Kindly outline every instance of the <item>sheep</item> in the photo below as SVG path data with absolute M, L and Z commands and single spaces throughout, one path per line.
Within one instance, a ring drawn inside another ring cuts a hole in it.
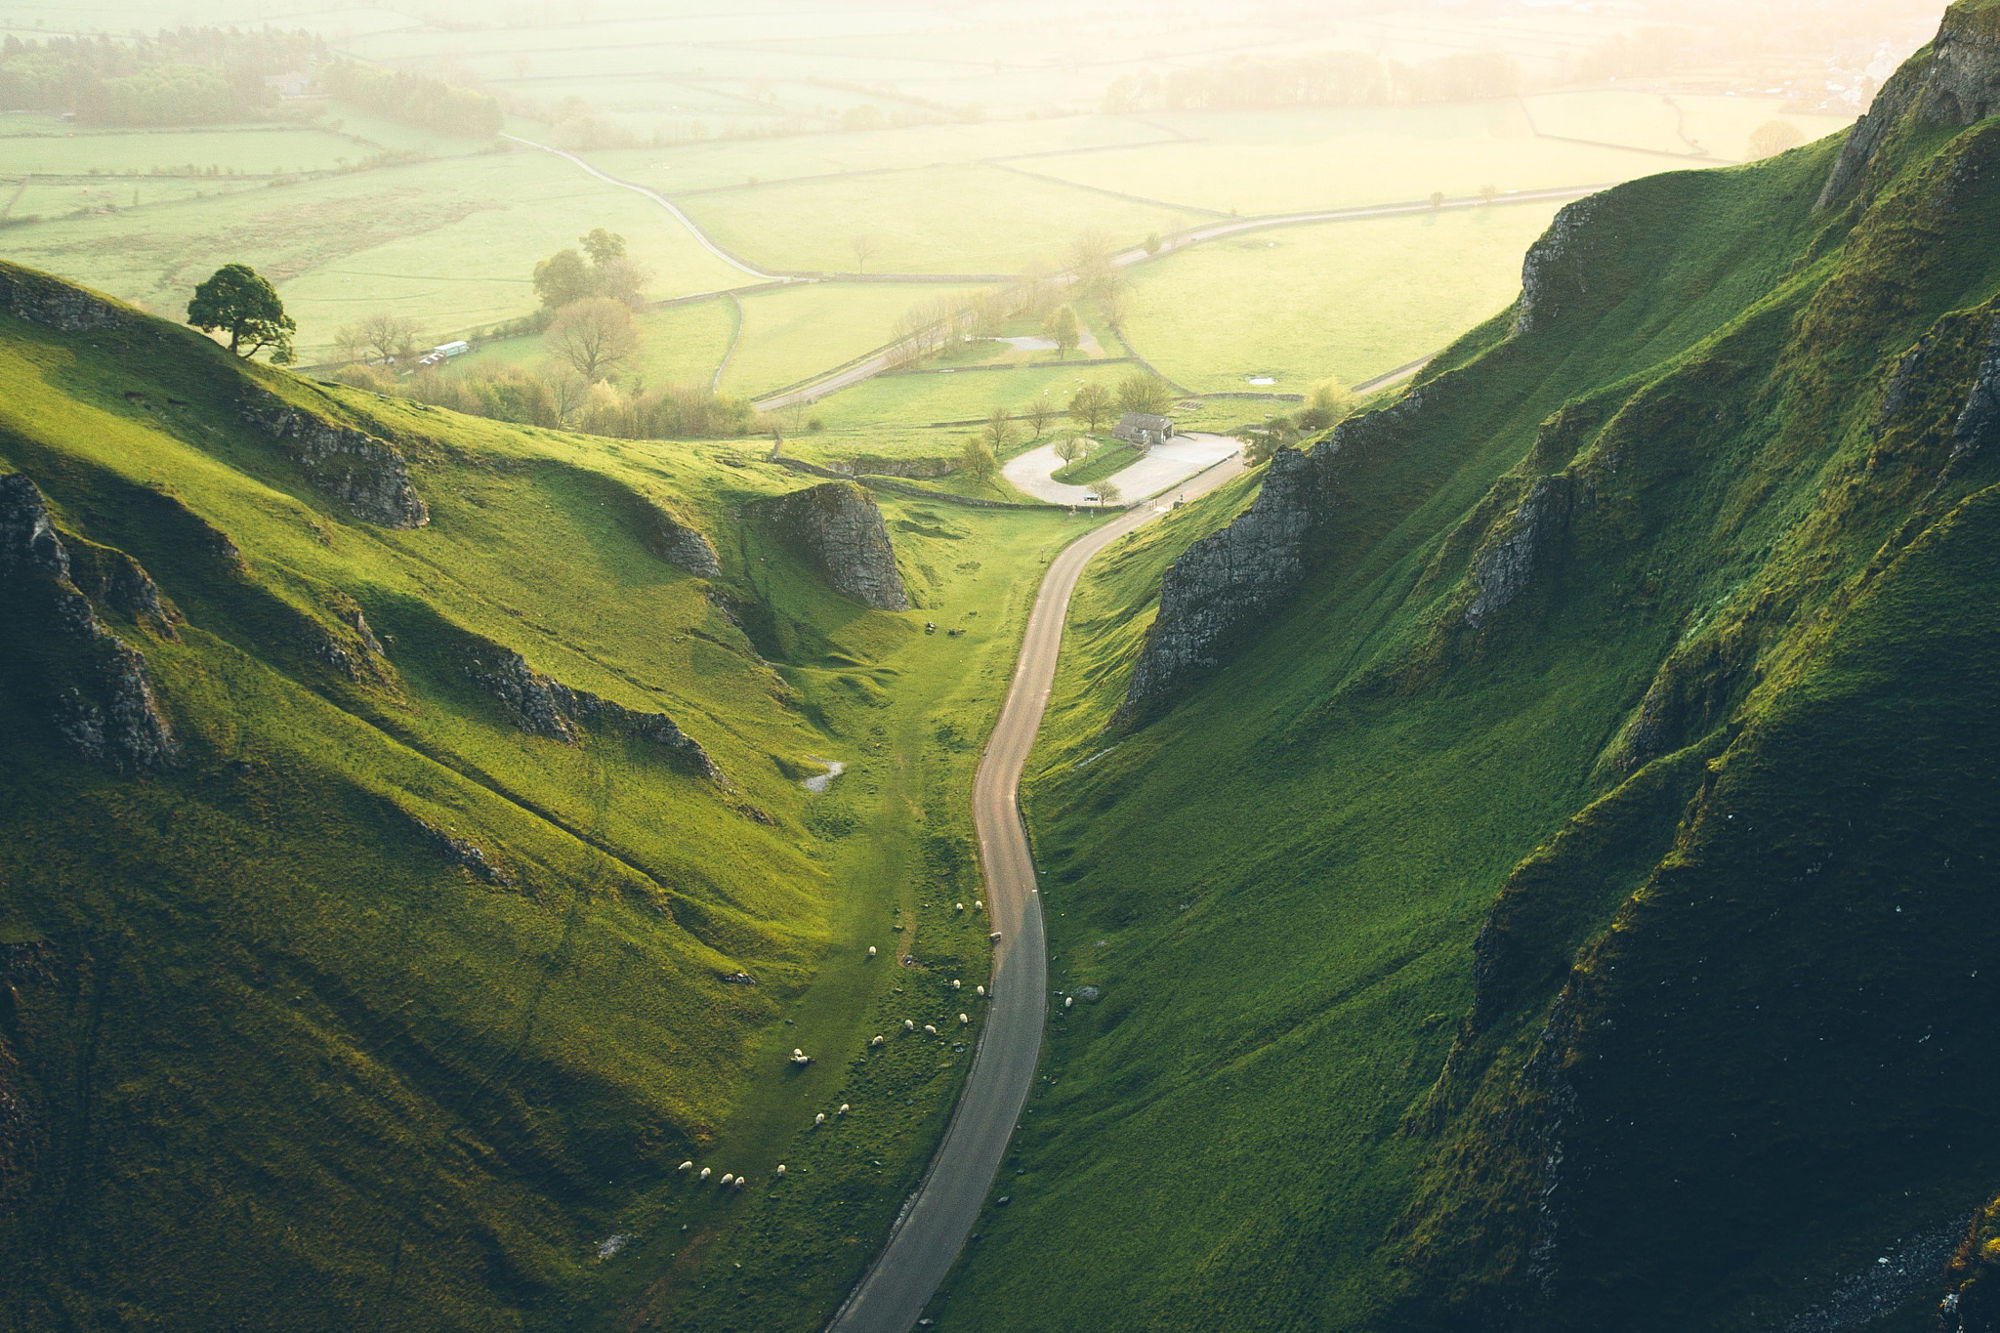
M 776 1166 L 775 1175 L 781 1178 L 785 1176 L 787 1170 L 786 1165 L 781 1163 Z
M 961 1013 L 957 1016 L 961 1026 L 969 1024 L 969 1019 L 968 1015 L 964 1013 Z
M 998 931 L 994 931 L 989 934 L 989 942 L 998 943 L 1002 938 L 1002 932 Z
M 925 1024 L 924 1031 L 928 1034 L 935 1037 L 939 1035 L 936 1027 L 931 1024 Z
M 677 1169 L 681 1173 L 685 1173 L 693 1167 L 694 1163 L 690 1160 L 686 1160 L 681 1163 Z
M 1064 1007 L 1066 1010 L 1072 1007 L 1074 1002 L 1074 997 L 1066 997 L 1064 1003 Z
M 734 1182 L 734 1188 L 741 1190 L 747 1186 L 747 1177 L 739 1175 Z
M 814 1122 L 815 1126 L 823 1125 L 828 1117 L 823 1113 L 818 1113 L 815 1117 Z
M 878 952 L 876 946 L 868 946 L 867 955 L 870 959 L 876 958 Z
M 975 899 L 974 907 L 976 911 L 984 911 L 984 904 L 982 899 Z
M 955 903 L 955 911 L 961 913 L 965 911 L 965 905 L 962 901 Z
M 843 1116 L 849 1111 L 850 1108 L 848 1103 L 841 1103 L 837 1110 L 837 1114 Z
M 885 1044 L 885 1039 L 882 1035 L 878 1034 L 873 1036 L 869 1044 L 871 1048 L 878 1048 Z
M 915 1031 L 915 1025 L 913 1020 L 906 1019 L 904 1025 L 905 1031 Z
M 986 988 L 982 985 L 975 987 L 977 996 L 981 998 L 986 997 L 987 993 Z
M 704 1167 L 700 1169 L 699 1179 L 705 1183 L 710 1177 L 712 1173 L 712 1168 Z
M 732 1173 L 724 1173 L 719 1182 L 722 1187 L 726 1188 L 730 1186 L 735 1178 Z
M 951 983 L 952 989 L 956 991 L 961 989 L 962 984 L 959 979 L 953 979 Z
M 803 1066 L 811 1063 L 811 1057 L 807 1056 L 801 1051 L 796 1048 L 790 1058 L 790 1063 L 796 1066 Z

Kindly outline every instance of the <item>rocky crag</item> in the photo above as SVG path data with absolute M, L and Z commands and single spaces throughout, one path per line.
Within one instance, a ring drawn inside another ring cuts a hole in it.
M 105 605 L 165 635 L 172 631 L 169 613 L 147 573 L 125 554 L 78 543 L 89 554 L 74 562 L 39 489 L 25 475 L 0 476 L 0 580 L 16 612 L 8 628 L 16 640 L 11 649 L 22 662 L 33 664 L 55 728 L 85 759 L 131 773 L 171 766 L 180 752 L 173 730 L 157 698 L 142 657 L 104 623 L 97 607 L 78 582 L 95 589 Z
M 468 655 L 465 672 L 496 700 L 514 725 L 527 732 L 569 745 L 582 744 L 587 726 L 606 728 L 657 745 L 694 773 L 718 782 L 725 779 L 704 748 L 665 714 L 635 711 L 586 691 L 577 690 L 532 668 L 519 653 L 480 639 Z
M 894 550 L 878 506 L 867 490 L 852 482 L 830 482 L 762 502 L 757 507 L 770 530 L 809 564 L 837 591 L 875 609 L 894 611 L 910 610 L 907 592 L 896 565 Z
M 412 529 L 429 523 L 429 509 L 413 485 L 405 457 L 396 446 L 354 428 L 337 425 L 285 403 L 274 395 L 258 394 L 245 399 L 240 408 L 244 422 L 279 446 L 301 469 L 316 488 L 344 504 L 356 518 L 390 528 Z

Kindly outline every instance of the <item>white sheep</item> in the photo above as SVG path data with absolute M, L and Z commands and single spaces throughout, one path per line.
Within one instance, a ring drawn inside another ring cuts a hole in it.
M 953 979 L 951 984 L 954 991 L 961 989 L 962 985 L 961 981 L 958 979 Z
M 775 1175 L 781 1178 L 785 1176 L 787 1168 L 785 1164 L 778 1164 L 775 1170 Z
M 677 1169 L 681 1173 L 685 1173 L 693 1167 L 694 1163 L 690 1160 L 686 1160 L 681 1163 Z
M 936 1027 L 931 1024 L 925 1024 L 924 1031 L 928 1034 L 934 1036 L 939 1035 Z
M 955 903 L 955 911 L 962 913 L 965 909 L 965 905 L 962 901 Z
M 984 911 L 984 904 L 982 899 L 975 899 L 974 908 L 978 911 Z
M 876 1048 L 885 1044 L 885 1038 L 878 1034 L 873 1036 L 869 1044 L 871 1048 Z
M 964 1013 L 959 1013 L 958 1018 L 961 1025 L 965 1025 L 969 1024 L 969 1019 L 968 1015 Z
M 1074 997 L 1066 997 L 1064 1003 L 1064 1007 L 1066 1010 L 1073 1006 L 1074 1001 Z
M 915 1026 L 914 1021 L 906 1019 L 904 1025 L 906 1031 L 915 1031 Z
M 735 1178 L 732 1173 L 724 1173 L 719 1182 L 722 1187 L 726 1188 L 730 1186 Z
M 734 1187 L 739 1190 L 744 1189 L 747 1185 L 747 1177 L 738 1175 L 734 1182 Z
M 702 1167 L 699 1173 L 699 1179 L 704 1182 L 708 1180 L 712 1173 L 712 1169 L 707 1167 Z
M 867 955 L 870 959 L 877 957 L 877 950 L 876 946 L 868 946 Z
M 1002 932 L 998 931 L 994 931 L 989 934 L 989 941 L 996 943 L 1000 941 L 1002 937 Z
M 984 998 L 987 993 L 986 988 L 982 985 L 975 987 L 977 996 Z
M 837 1110 L 837 1114 L 843 1116 L 850 1110 L 848 1103 L 841 1103 Z
M 815 1117 L 814 1122 L 815 1126 L 823 1125 L 827 1116 L 823 1113 L 818 1113 Z

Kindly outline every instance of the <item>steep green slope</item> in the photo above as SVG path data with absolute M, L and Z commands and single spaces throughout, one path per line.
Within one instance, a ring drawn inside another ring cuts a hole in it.
M 2000 543 L 2000 146 L 2000 6 L 1961 4 L 1854 136 L 1739 170 L 1643 180 L 1567 209 L 1527 259 L 1521 303 L 1445 355 L 1405 397 L 1267 468 L 1254 504 L 1219 496 L 1163 527 L 1149 552 L 1087 579 L 1030 799 L 1059 989 L 1045 1071 L 994 1208 L 936 1310 L 944 1328 L 1770 1328 L 1828 1305 L 1912 1238 L 1954 1234 L 2000 1174 L 2000 1084 L 1978 1016 L 1996 999 L 1994 693 L 2000 631 L 1991 593 Z M 1942 1271 L 1892 1263 L 1869 1282 L 1870 1311 L 1937 1297 Z M 1137 643 L 1138 579 L 1177 547 L 1153 625 Z
M 918 1040 L 869 1053 L 869 1035 L 960 1007 L 949 980 L 984 976 L 983 927 L 946 909 L 973 874 L 965 808 L 977 738 L 991 723 L 1045 550 L 1073 530 L 1059 514 L 946 512 L 830 486 L 806 524 L 769 500 L 799 483 L 723 449 L 588 440 L 457 417 L 242 365 L 205 339 L 39 275 L 0 265 L 0 970 L 0 1320 L 8 1327 L 489 1328 L 629 1324 L 815 1328 L 856 1273 L 925 1158 L 964 1069 L 962 1056 Z M 675 1169 L 688 1158 L 758 1183 L 732 1196 Z M 850 767 L 824 796 L 801 788 L 823 754 Z M 854 1103 L 843 1133 L 811 1135 L 814 1111 Z M 905 592 L 921 609 L 898 615 L 864 606 Z M 926 616 L 967 631 L 925 636 Z

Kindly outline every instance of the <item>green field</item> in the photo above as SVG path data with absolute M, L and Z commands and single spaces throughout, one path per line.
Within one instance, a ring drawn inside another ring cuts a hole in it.
M 869 273 L 1016 274 L 1039 262 L 1055 265 L 1076 236 L 1098 230 L 1131 245 L 1153 231 L 1169 233 L 1195 220 L 1180 209 L 1130 202 L 989 167 L 969 166 L 914 170 L 887 176 L 858 176 L 730 190 L 685 198 L 683 208 L 722 244 L 763 266 L 806 271 L 854 272 L 858 266 L 852 243 L 856 236 L 872 237 L 877 249 L 865 268 Z
M 1658 172 L 1668 165 L 1654 154 L 1537 138 L 1517 101 L 1442 106 L 1258 113 L 1181 113 L 1154 118 L 1163 126 L 1191 135 L 1191 141 L 1093 154 L 1086 157 L 1029 159 L 1013 165 L 1063 179 L 1152 198 L 1176 205 L 1256 215 L 1425 199 L 1435 192 L 1467 197 L 1490 185 L 1504 191 L 1608 184 Z
M 25 225 L 7 232 L 7 253 L 16 260 L 81 279 L 165 314 L 181 309 L 194 285 L 226 261 L 248 262 L 275 281 L 299 325 L 299 353 L 308 361 L 326 350 L 336 329 L 376 309 L 390 309 L 419 321 L 426 339 L 438 339 L 532 312 L 536 304 L 530 277 L 535 263 L 597 225 L 625 234 L 634 258 L 649 271 L 648 295 L 666 297 L 740 285 L 743 275 L 710 256 L 664 211 L 633 194 L 594 181 L 568 164 L 539 153 L 516 152 L 398 167 L 116 215 Z
M 1199 392 L 1301 393 L 1320 378 L 1356 383 L 1441 349 L 1461 332 L 1507 304 L 1519 290 L 1520 261 L 1530 243 L 1545 230 L 1557 204 L 1504 205 L 1438 214 L 1258 231 L 1188 249 L 1137 269 L 1133 274 L 1125 332 L 1133 347 L 1169 377 Z
M 723 390 L 746 399 L 789 385 L 874 351 L 893 340 L 896 321 L 920 303 L 969 295 L 979 288 L 949 284 L 815 283 L 743 296 L 743 334 L 722 376 Z
M 727 298 L 714 298 L 643 312 L 635 318 L 641 336 L 638 351 L 620 370 L 621 379 L 635 377 L 648 387 L 694 383 L 707 388 L 734 336 L 737 317 Z M 504 366 L 519 366 L 541 370 L 552 359 L 538 334 L 490 341 L 449 364 L 454 374 L 478 373 Z
M 1695 145 L 1728 162 L 1749 158 L 1751 134 L 1768 122 L 1778 120 L 1796 128 L 1807 142 L 1844 130 L 1851 122 L 1848 118 L 1791 112 L 1782 99 L 1594 90 L 1534 95 L 1523 100 L 1535 127 L 1543 134 L 1594 140 L 1664 153 L 1687 154 Z
M 898 425 L 919 426 L 933 423 L 982 421 L 997 405 L 1019 414 L 1035 398 L 1045 396 L 1063 410 L 1078 386 L 1092 381 L 1112 388 L 1133 369 L 1124 363 L 1091 367 L 1081 362 L 1065 367 L 883 374 L 820 400 L 806 409 L 832 429 Z
M 56 136 L 0 135 L 0 177 L 35 173 L 71 175 L 109 174 L 138 176 L 172 172 L 199 175 L 209 172 L 255 174 L 305 173 L 358 165 L 384 151 L 378 146 L 355 137 L 307 128 L 248 128 L 213 131 L 124 133 L 88 132 Z

